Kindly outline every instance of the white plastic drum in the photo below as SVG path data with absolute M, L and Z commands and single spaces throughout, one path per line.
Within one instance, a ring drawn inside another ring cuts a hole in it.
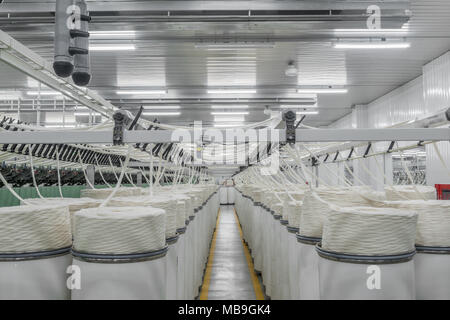
M 178 230 L 179 236 L 179 238 L 176 245 L 177 245 L 178 256 L 177 273 L 177 300 L 183 300 L 187 299 L 185 296 L 185 240 L 186 242 L 185 233 L 186 228 L 183 228 Z
M 298 250 L 298 244 L 296 234 L 298 232 L 298 228 L 288 226 L 287 228 L 289 233 L 288 236 L 288 270 L 289 294 L 289 300 L 300 300 L 300 289 L 298 275 L 299 270 L 298 263 L 299 265 Z
M 320 290 L 320 298 L 324 300 L 333 300 L 337 299 L 346 300 L 415 300 L 414 262 L 412 260 L 414 253 L 396 256 L 378 257 L 363 257 L 370 260 L 365 262 L 357 256 L 339 261 L 331 260 L 329 255 L 337 259 L 341 259 L 339 255 L 334 255 L 318 249 L 321 254 L 319 258 Z
M 450 300 L 450 248 L 429 248 L 427 249 L 418 247 L 416 256 L 414 256 L 416 288 L 416 298 L 420 300 Z
M 298 278 L 299 284 L 299 298 L 302 300 L 320 300 L 319 287 L 319 274 L 318 263 L 319 257 L 315 249 L 315 244 L 320 241 L 320 239 L 314 238 L 308 238 L 297 235 L 298 244 L 297 248 L 298 248 L 299 267 Z
M 221 205 L 225 205 L 228 204 L 228 187 L 221 187 L 219 192 L 220 198 L 220 203 Z
M 102 262 L 98 263 L 84 261 L 74 256 L 73 265 L 78 267 L 80 271 L 80 289 L 75 286 L 72 289 L 72 300 L 162 300 L 166 299 L 166 266 L 167 260 L 165 255 L 167 248 L 160 255 L 153 260 L 138 262 L 118 263 L 106 263 Z
M 235 203 L 235 191 L 234 187 L 227 187 L 227 203 L 230 205 L 234 205 Z
M 179 261 L 178 242 L 179 236 L 177 236 L 167 239 L 167 243 L 169 246 L 167 256 L 167 262 L 166 283 L 167 287 L 166 294 L 166 300 L 177 300 L 177 287 L 178 279 L 177 281 L 178 271 L 178 259 Z
M 41 259 L 22 261 L 0 261 L 0 300 L 70 300 L 70 291 L 65 283 L 70 274 L 67 274 L 67 269 L 71 264 L 72 258 L 67 248 L 64 254 L 62 255 Z

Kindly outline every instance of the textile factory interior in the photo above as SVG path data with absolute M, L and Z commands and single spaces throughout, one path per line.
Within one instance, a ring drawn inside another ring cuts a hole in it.
M 450 0 L 249 0 L 173 1 L 3 0 L 0 9 L 0 300 L 266 300 L 450 300 Z

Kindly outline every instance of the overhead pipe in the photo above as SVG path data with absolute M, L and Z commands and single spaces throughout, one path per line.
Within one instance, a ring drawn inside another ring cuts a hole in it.
M 89 41 L 89 26 L 90 16 L 88 15 L 87 6 L 84 0 L 79 0 L 75 3 L 80 9 L 80 30 L 71 30 L 71 36 L 75 37 L 74 42 L 76 48 L 81 49 L 78 53 L 74 55 L 74 71 L 72 75 L 72 78 L 75 84 L 79 86 L 85 86 L 89 84 L 91 78 L 90 69 Z
M 73 58 L 69 52 L 70 44 L 71 44 L 70 27 L 73 22 L 71 19 L 75 9 L 75 0 L 56 0 L 55 19 L 55 26 L 54 49 L 54 60 L 53 67 L 56 74 L 60 77 L 67 78 L 72 74 L 74 69 Z

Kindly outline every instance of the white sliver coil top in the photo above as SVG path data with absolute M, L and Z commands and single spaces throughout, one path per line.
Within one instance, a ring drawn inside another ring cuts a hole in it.
M 386 205 L 401 209 L 417 211 L 418 215 L 418 220 L 417 229 L 416 244 L 421 246 L 442 247 L 450 247 L 450 201 L 440 200 L 431 200 L 427 201 L 421 200 L 413 200 L 407 201 L 386 202 Z
M 29 204 L 34 205 L 41 205 L 46 204 L 44 205 L 59 206 L 68 206 L 69 211 L 71 219 L 71 228 L 73 233 L 73 215 L 78 211 L 82 209 L 93 208 L 100 206 L 101 202 L 100 200 L 88 198 L 48 198 L 42 199 L 39 198 L 35 199 L 28 199 L 26 200 Z
M 68 206 L 52 206 L 48 205 L 34 206 L 26 206 L 8 207 L 0 208 L 0 253 L 26 253 L 55 250 L 70 247 L 72 242 L 72 237 L 70 227 L 70 216 Z
M 164 248 L 166 244 L 165 231 L 165 210 L 148 207 L 104 207 L 102 208 L 84 209 L 76 213 L 74 217 L 75 228 L 74 229 L 74 250 L 82 253 L 114 255 L 121 254 L 132 254 L 152 252 Z
M 170 238 L 176 235 L 177 223 L 177 219 L 176 200 L 171 197 L 158 195 L 152 197 L 146 196 L 123 198 L 114 198 L 108 203 L 108 207 L 150 207 L 164 209 L 166 216 L 165 230 L 166 238 Z
M 303 202 L 301 201 L 290 201 L 288 204 L 288 216 L 289 226 L 298 228 L 300 223 L 300 218 Z
M 399 185 L 397 186 L 393 186 L 393 188 L 389 186 L 385 186 L 386 197 L 388 201 L 401 201 L 409 199 L 410 200 L 436 200 L 436 188 L 429 186 L 418 185 L 414 186 L 410 185 Z M 416 188 L 419 192 L 419 194 L 417 193 Z
M 330 210 L 326 215 L 323 232 L 322 243 L 322 248 L 326 250 L 338 253 L 371 256 L 404 254 L 415 250 L 415 242 L 417 222 L 417 213 L 410 211 L 391 208 L 380 208 L 360 207 L 358 208 L 341 208 L 338 210 Z
M 328 205 L 320 201 L 309 191 L 305 193 L 303 204 L 300 216 L 299 229 L 299 234 L 303 236 L 317 238 L 321 238 L 322 236 L 323 220 L 325 215 L 330 209 Z
M 81 198 L 85 198 L 85 197 L 89 198 L 98 199 L 106 199 L 113 191 L 114 190 L 110 188 L 107 188 L 103 189 L 85 189 L 81 190 Z M 116 197 L 139 196 L 143 193 L 141 188 L 127 187 L 121 187 L 123 188 L 119 188 L 119 189 L 115 195 Z

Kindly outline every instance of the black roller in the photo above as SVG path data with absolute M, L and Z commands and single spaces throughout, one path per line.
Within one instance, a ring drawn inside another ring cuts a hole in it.
M 77 86 L 85 86 L 89 84 L 91 77 L 91 76 L 89 73 L 85 72 L 73 72 L 72 77 L 72 78 L 74 82 Z
M 74 69 L 74 65 L 70 62 L 64 61 L 56 61 L 53 63 L 53 67 L 56 74 L 57 75 L 60 77 L 66 78 L 70 76 L 72 73 Z

